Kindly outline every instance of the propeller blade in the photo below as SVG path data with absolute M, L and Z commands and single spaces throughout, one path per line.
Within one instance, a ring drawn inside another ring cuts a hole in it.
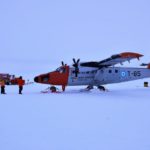
M 75 58 L 73 58 L 73 61 L 76 65 L 76 61 Z
M 62 66 L 64 66 L 64 62 L 63 61 L 61 62 Z
M 77 64 L 79 64 L 80 60 L 79 58 L 77 61 Z

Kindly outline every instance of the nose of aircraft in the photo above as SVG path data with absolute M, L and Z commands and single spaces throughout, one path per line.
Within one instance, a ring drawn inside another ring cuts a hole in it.
M 35 76 L 34 81 L 38 83 L 38 77 L 36 77 Z

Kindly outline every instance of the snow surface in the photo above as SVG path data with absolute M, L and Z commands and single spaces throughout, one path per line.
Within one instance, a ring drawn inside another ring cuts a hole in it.
M 96 89 L 90 92 L 80 92 L 81 87 L 68 87 L 66 93 L 52 94 L 41 94 L 40 91 L 48 86 L 34 84 L 25 86 L 24 89 L 23 95 L 18 95 L 18 86 L 7 86 L 7 95 L 0 95 L 0 149 L 3 150 L 51 150 L 90 150 L 92 149 L 97 150 L 101 149 L 106 150 L 125 150 L 129 149 L 144 150 L 150 150 L 150 99 L 149 101 L 150 93 L 150 88 L 146 88 L 142 87 L 143 80 L 136 82 L 129 82 L 125 84 L 113 85 L 106 86 L 109 88 L 109 92 L 100 92 Z
M 145 55 L 139 63 L 135 60 L 131 61 L 131 64 L 125 63 L 124 66 L 131 67 L 139 66 L 139 64 L 150 62 L 150 41 L 149 43 L 150 35 L 150 0 L 127 0 L 123 1 L 117 0 L 44 0 L 0 0 L 0 73 L 7 73 L 14 74 L 18 76 L 22 75 L 26 79 L 32 81 L 35 76 L 39 74 L 51 71 L 57 68 L 62 60 L 68 64 L 72 64 L 72 58 L 81 59 L 81 61 L 99 61 L 118 53 L 129 51 L 133 52 L 137 52 Z M 101 92 L 94 90 L 91 92 L 79 92 L 82 87 L 68 87 L 66 93 L 56 94 L 42 94 L 39 92 L 48 86 L 37 84 L 29 85 L 24 87 L 24 95 L 18 95 L 18 87 L 14 86 L 6 86 L 7 95 L 0 95 L 0 150 L 150 150 L 150 88 L 143 88 L 143 81 L 150 81 L 150 79 L 121 84 L 107 85 L 109 92 Z

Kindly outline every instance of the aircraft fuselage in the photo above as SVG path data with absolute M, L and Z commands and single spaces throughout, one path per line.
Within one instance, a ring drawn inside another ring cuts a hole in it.
M 56 71 L 45 74 L 40 75 L 35 78 L 35 82 L 39 83 L 55 85 L 70 86 L 90 85 L 96 86 L 108 84 L 117 83 L 123 82 L 136 80 L 150 77 L 150 69 L 144 68 L 117 67 L 112 67 L 97 69 L 98 68 L 84 67 L 80 67 L 79 70 L 78 77 L 75 76 L 75 72 L 73 67 L 65 66 L 65 68 L 63 67 L 61 67 L 57 70 Z

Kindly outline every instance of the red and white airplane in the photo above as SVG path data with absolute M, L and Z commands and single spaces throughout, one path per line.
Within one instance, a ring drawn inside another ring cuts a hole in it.
M 143 68 L 123 67 L 115 67 L 116 64 L 121 64 L 126 61 L 130 62 L 130 60 L 134 59 L 138 59 L 138 60 L 144 55 L 137 53 L 129 52 L 126 52 L 115 55 L 113 55 L 110 57 L 101 61 L 80 62 L 80 59 L 77 60 L 73 59 L 73 65 L 69 66 L 63 63 L 62 61 L 62 66 L 61 66 L 57 69 L 54 71 L 44 74 L 39 75 L 34 78 L 35 82 L 43 84 L 56 85 L 62 86 L 62 90 L 65 91 L 65 87 L 68 86 L 75 86 L 86 85 L 88 90 L 93 89 L 94 86 L 98 87 L 98 89 L 104 90 L 106 89 L 102 86 L 104 85 L 113 83 L 117 83 L 135 80 L 146 78 L 150 77 L 150 64 L 142 64 L 142 66 L 147 66 L 147 68 Z

